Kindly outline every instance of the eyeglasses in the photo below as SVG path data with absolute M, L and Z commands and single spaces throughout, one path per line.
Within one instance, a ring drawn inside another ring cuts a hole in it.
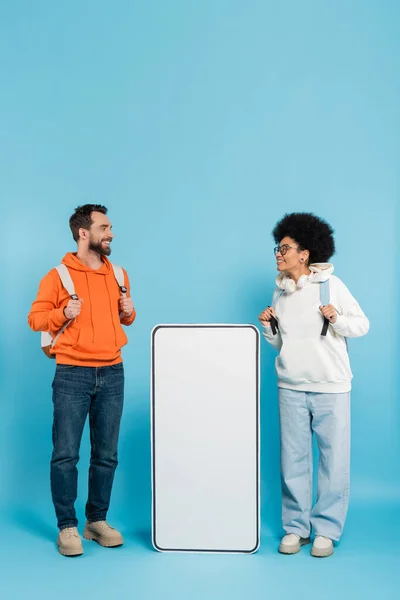
M 278 252 L 283 256 L 287 253 L 289 249 L 297 249 L 297 247 L 291 246 L 287 244 L 283 244 L 282 246 L 276 246 L 274 249 L 274 254 L 276 255 Z

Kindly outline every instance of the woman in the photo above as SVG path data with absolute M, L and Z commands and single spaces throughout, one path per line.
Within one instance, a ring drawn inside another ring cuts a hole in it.
M 359 337 L 369 332 L 369 322 L 357 302 L 340 279 L 332 275 L 334 268 L 328 261 L 334 253 L 335 247 L 332 228 L 323 220 L 310 213 L 286 214 L 273 230 L 273 236 L 278 246 L 274 249 L 279 273 L 272 307 L 266 308 L 259 317 L 266 340 L 280 352 L 275 362 L 278 379 L 281 439 L 282 520 L 285 533 L 278 550 L 286 555 L 299 552 L 301 546 L 309 543 L 311 531 L 316 535 L 310 554 L 319 558 L 333 554 L 333 543 L 338 541 L 342 533 L 348 506 L 350 450 L 350 395 L 352 375 L 347 350 L 346 338 Z M 315 434 L 319 450 L 318 491 L 316 504 L 312 507 L 312 434 Z

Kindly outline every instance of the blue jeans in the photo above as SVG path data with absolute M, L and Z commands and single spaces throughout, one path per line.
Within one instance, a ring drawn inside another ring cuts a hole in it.
M 348 508 L 350 464 L 350 393 L 329 394 L 302 392 L 279 388 L 279 404 L 281 436 L 282 521 L 285 533 L 294 533 L 304 538 L 310 537 L 311 529 L 317 535 L 325 536 L 335 541 L 339 540 L 343 530 Z M 316 505 L 312 506 L 312 434 L 315 434 L 319 452 L 318 489 Z
M 59 528 L 76 527 L 78 523 L 74 506 L 77 496 L 77 466 L 82 435 L 86 419 L 89 414 L 91 450 L 89 477 L 88 500 L 86 506 L 86 517 L 89 522 L 105 520 L 109 506 L 115 470 L 118 464 L 117 451 L 120 423 L 123 408 L 124 388 L 124 372 L 122 363 L 113 366 L 97 367 L 86 367 L 63 365 L 57 365 L 53 386 L 54 419 L 53 424 L 53 451 L 51 463 L 51 491 Z

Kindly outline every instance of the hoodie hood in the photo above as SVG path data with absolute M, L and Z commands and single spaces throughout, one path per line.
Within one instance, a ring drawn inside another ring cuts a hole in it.
M 292 293 L 310 283 L 320 283 L 329 279 L 334 271 L 334 266 L 330 263 L 315 263 L 309 266 L 311 273 L 308 275 L 302 275 L 296 284 L 286 273 L 279 274 L 276 280 L 277 287 L 284 290 L 287 292 Z
M 95 270 L 82 263 L 77 257 L 76 253 L 69 252 L 65 255 L 61 263 L 65 265 L 70 269 L 77 271 L 106 275 L 110 272 L 111 267 L 111 263 L 105 256 L 101 256 L 101 260 L 104 262 L 100 269 Z

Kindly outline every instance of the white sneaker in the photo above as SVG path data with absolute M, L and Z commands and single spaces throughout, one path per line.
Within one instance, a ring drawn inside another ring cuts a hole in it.
M 327 557 L 332 555 L 334 551 L 333 543 L 331 539 L 323 536 L 316 536 L 311 551 L 311 555 L 315 557 Z
M 310 543 L 310 538 L 301 538 L 299 535 L 291 533 L 284 536 L 281 541 L 278 551 L 283 554 L 295 554 L 299 552 L 301 547 L 302 546 Z
M 61 530 L 58 537 L 57 543 L 60 553 L 65 556 L 79 556 L 84 552 L 80 536 L 76 527 L 68 527 Z

